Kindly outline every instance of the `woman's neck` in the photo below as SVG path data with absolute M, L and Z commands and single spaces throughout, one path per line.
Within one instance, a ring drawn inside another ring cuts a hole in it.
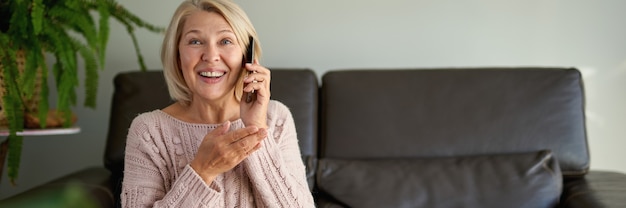
M 180 120 L 191 123 L 216 124 L 224 123 L 226 121 L 233 121 L 240 118 L 239 102 L 233 99 L 232 101 L 220 102 L 221 103 L 212 102 L 212 103 L 201 101 L 192 102 L 187 105 L 185 105 L 180 101 L 162 110 L 163 111 Z

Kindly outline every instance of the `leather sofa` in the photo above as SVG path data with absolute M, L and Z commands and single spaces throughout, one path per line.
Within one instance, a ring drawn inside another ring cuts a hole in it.
M 296 123 L 303 161 L 306 166 L 309 185 L 319 207 L 598 207 L 626 207 L 626 175 L 622 173 L 589 170 L 589 153 L 585 125 L 585 104 L 583 80 L 579 71 L 573 68 L 515 68 L 366 69 L 336 70 L 323 74 L 320 83 L 316 74 L 308 69 L 272 69 L 272 98 L 285 103 L 291 110 Z M 103 166 L 90 168 L 77 172 L 1 201 L 0 206 L 64 206 L 77 200 L 59 193 L 65 193 L 69 186 L 82 189 L 79 198 L 92 202 L 99 207 L 118 207 L 122 177 L 125 139 L 130 122 L 137 114 L 166 106 L 170 101 L 161 71 L 137 72 L 122 72 L 115 77 L 109 128 Z

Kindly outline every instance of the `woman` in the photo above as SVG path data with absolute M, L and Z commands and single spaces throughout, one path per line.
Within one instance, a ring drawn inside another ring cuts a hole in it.
M 193 0 L 183 2 L 175 12 L 164 39 L 161 56 L 169 92 L 175 103 L 163 109 L 141 114 L 134 119 L 129 131 L 126 147 L 124 178 L 121 199 L 124 207 L 314 207 L 313 199 L 309 191 L 297 141 L 294 121 L 287 107 L 278 101 L 270 100 L 270 70 L 258 64 L 260 49 L 256 32 L 246 14 L 235 4 L 227 0 Z M 254 62 L 244 64 L 243 55 L 249 42 L 248 37 L 254 37 Z M 242 98 L 245 93 L 255 97 L 251 103 Z

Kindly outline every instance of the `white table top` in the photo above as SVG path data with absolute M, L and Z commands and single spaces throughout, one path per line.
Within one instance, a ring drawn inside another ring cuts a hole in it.
M 24 129 L 24 131 L 18 132 L 17 133 L 18 136 L 35 136 L 56 135 L 75 134 L 80 132 L 80 127 L 70 127 L 68 128 L 59 128 L 37 129 Z M 9 130 L 7 129 L 1 129 L 0 132 L 0 136 L 8 136 L 9 134 Z

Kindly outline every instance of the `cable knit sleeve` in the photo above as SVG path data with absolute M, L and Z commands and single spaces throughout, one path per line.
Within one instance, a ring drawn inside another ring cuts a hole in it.
M 296 133 L 295 124 L 291 113 L 285 105 L 277 101 L 271 101 L 268 107 L 268 136 L 262 143 L 262 147 L 244 160 L 246 172 L 250 178 L 257 207 L 314 207 L 314 203 L 312 195 L 309 190 L 306 178 L 305 167 L 302 161 Z
M 125 153 L 125 166 L 121 197 L 122 201 L 122 206 L 131 208 L 140 207 L 224 207 L 224 202 L 222 194 L 222 188 L 212 183 L 209 187 L 200 177 L 188 164 L 180 172 L 174 171 L 175 176 L 171 178 L 172 171 L 167 169 L 173 167 L 172 162 L 167 156 L 168 150 L 163 139 L 166 135 L 164 130 L 159 128 L 158 119 L 153 115 L 147 113 L 141 115 L 134 119 L 129 130 Z

